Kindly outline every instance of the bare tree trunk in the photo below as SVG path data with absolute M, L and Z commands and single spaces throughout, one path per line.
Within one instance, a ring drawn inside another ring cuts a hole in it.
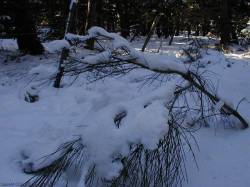
M 69 54 L 69 49 L 63 48 L 63 50 L 62 50 L 60 59 L 59 63 L 58 70 L 54 84 L 55 89 L 56 88 L 60 88 L 61 84 L 61 80 L 63 76 L 64 72 L 64 62 L 67 58 Z
M 89 27 L 90 18 L 91 4 L 91 0 L 88 0 L 87 7 L 86 21 L 85 26 L 85 34 L 86 34 Z
M 220 23 L 220 28 L 221 44 L 224 45 L 228 45 L 230 43 L 231 39 L 232 28 L 231 23 L 230 9 L 229 0 L 221 0 L 221 6 Z
M 77 4 L 78 3 L 74 1 L 70 6 L 70 8 L 68 16 L 65 30 L 65 34 L 67 34 L 69 32 L 73 32 L 75 31 L 75 27 L 74 20 L 76 12 Z
M 97 4 L 96 0 L 88 0 L 87 11 L 87 15 L 85 27 L 85 33 L 87 33 L 87 30 L 91 27 L 95 25 L 96 21 L 96 4 Z M 94 48 L 94 39 L 89 39 L 87 42 L 87 48 L 93 50 Z
M 142 52 L 144 52 L 149 41 L 151 37 L 152 36 L 155 29 L 161 17 L 161 14 L 160 14 L 156 15 L 156 16 L 153 22 L 152 23 L 150 30 L 144 43 L 142 48 Z
M 169 43 L 169 45 L 173 45 L 172 44 L 174 37 L 174 33 L 172 33 L 171 36 Z
M 122 5 L 121 7 L 119 4 L 117 4 L 118 8 L 118 13 L 120 17 L 120 18 L 119 22 L 120 20 L 121 36 L 125 38 L 126 38 L 130 36 L 130 21 L 128 17 L 129 15 L 129 2 L 128 0 L 126 1 L 125 2 L 124 0 L 119 2 L 123 4 Z
M 17 0 L 10 0 L 8 5 L 11 10 L 12 14 L 12 17 L 14 21 L 16 38 L 17 38 L 17 43 L 20 51 L 34 55 L 42 54 L 44 52 L 44 48 L 38 38 L 34 21 L 33 22 L 32 17 L 29 13 L 28 1 L 26 0 L 22 2 L 22 4 Z

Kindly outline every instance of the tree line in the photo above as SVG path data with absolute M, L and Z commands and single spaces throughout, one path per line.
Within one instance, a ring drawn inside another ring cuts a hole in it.
M 92 26 L 100 26 L 111 32 L 119 32 L 124 38 L 140 36 L 145 36 L 149 33 L 153 22 L 157 20 L 155 27 L 156 33 L 159 37 L 171 38 L 184 32 L 188 35 L 207 35 L 209 32 L 221 38 L 221 45 L 227 45 L 233 42 L 237 43 L 240 36 L 240 31 L 245 28 L 250 16 L 250 0 L 79 0 L 73 14 L 73 20 L 70 32 L 78 34 L 86 34 L 87 30 Z M 0 2 L 0 29 L 1 37 L 17 38 L 19 49 L 25 52 L 26 51 L 32 54 L 39 54 L 44 51 L 37 36 L 37 31 L 46 30 L 47 35 L 47 39 L 58 39 L 64 36 L 67 18 L 69 13 L 70 0 L 4 0 Z

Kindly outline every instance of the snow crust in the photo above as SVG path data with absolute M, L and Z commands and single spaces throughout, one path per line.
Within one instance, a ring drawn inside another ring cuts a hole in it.
M 51 53 L 59 52 L 64 48 L 68 48 L 70 47 L 70 43 L 69 45 L 68 41 L 64 40 L 53 40 L 55 41 L 51 41 L 43 44 L 46 50 Z
M 33 74 L 37 75 L 37 78 L 48 78 L 56 74 L 57 71 L 57 67 L 55 66 L 41 64 L 31 69 L 28 73 L 32 75 Z
M 84 58 L 83 61 L 84 62 L 88 64 L 97 64 L 101 63 L 110 62 L 111 58 L 109 57 L 111 56 L 109 51 L 105 51 L 100 53 L 99 53 L 95 55 L 89 55 Z

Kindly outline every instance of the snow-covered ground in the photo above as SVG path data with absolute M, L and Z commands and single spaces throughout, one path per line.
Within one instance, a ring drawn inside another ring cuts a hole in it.
M 24 56 L 15 58 L 12 53 L 5 50 L 15 51 L 17 47 L 14 41 L 0 41 L 0 49 L 5 49 L 0 54 L 0 172 L 0 186 L 18 186 L 31 177 L 23 173 L 21 164 L 30 158 L 34 160 L 53 152 L 60 144 L 82 133 L 83 129 L 93 122 L 97 123 L 106 119 L 109 114 L 109 107 L 121 102 L 129 103 L 139 96 L 146 95 L 159 87 L 159 83 L 147 84 L 141 80 L 151 73 L 143 70 L 136 70 L 123 77 L 110 78 L 89 84 L 83 77 L 70 86 L 66 84 L 66 78 L 64 88 L 56 89 L 45 83 L 39 91 L 39 102 L 29 103 L 24 100 L 25 93 L 40 75 L 40 80 L 56 70 L 58 56 L 57 51 L 68 44 L 63 41 L 55 41 L 44 45 L 50 53 L 38 57 Z M 224 128 L 224 124 L 215 124 L 209 128 L 202 128 L 193 133 L 199 145 L 199 151 L 194 147 L 199 169 L 195 165 L 190 154 L 187 154 L 186 164 L 189 182 L 182 185 L 186 187 L 250 187 L 250 129 L 242 130 L 231 128 Z M 235 106 L 244 98 L 243 102 L 239 105 L 238 110 L 244 117 L 250 121 L 250 56 L 245 55 L 241 52 L 234 52 L 227 55 L 209 48 L 200 61 L 204 68 L 212 72 L 209 78 L 214 81 L 218 94 Z M 180 56 L 180 49 L 184 47 L 187 41 L 184 37 L 176 39 L 171 47 L 167 45 L 168 41 L 164 40 L 159 54 L 162 59 L 167 57 L 176 58 Z M 90 138 L 100 138 L 97 150 L 104 146 L 101 138 L 105 138 L 107 128 L 98 126 L 100 133 L 100 137 L 88 137 Z M 155 53 L 158 48 L 160 41 L 156 39 L 152 39 L 148 47 L 148 52 Z M 143 40 L 133 42 L 134 48 L 141 48 Z M 149 113 L 144 116 L 148 116 L 147 121 L 153 120 Z M 155 104 L 155 109 L 160 111 L 159 107 Z M 112 143 L 111 148 L 118 145 Z M 168 82 L 160 83 L 168 85 Z M 159 113 L 158 118 L 163 117 Z M 140 114 L 137 119 L 140 120 Z M 106 154 L 99 151 L 100 154 Z M 38 75 L 33 73 L 41 73 Z

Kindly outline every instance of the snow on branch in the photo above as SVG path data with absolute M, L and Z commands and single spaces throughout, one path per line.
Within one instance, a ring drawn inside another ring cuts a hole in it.
M 39 175 L 26 182 L 23 186 L 53 186 L 62 178 L 64 171 L 77 170 L 78 174 L 84 176 L 86 186 L 123 186 L 145 186 L 142 184 L 150 184 L 150 186 L 168 186 L 172 183 L 179 184 L 183 179 L 183 160 L 185 156 L 182 150 L 182 141 L 188 141 L 180 139 L 184 132 L 181 132 L 178 120 L 174 119 L 168 108 L 168 103 L 173 97 L 175 89 L 175 84 L 170 87 L 163 87 L 136 98 L 132 99 L 125 99 L 114 104 L 103 107 L 98 106 L 98 103 L 94 103 L 93 108 L 89 108 L 89 113 L 99 116 L 94 121 L 88 119 L 88 113 L 84 120 L 93 122 L 82 129 L 79 139 L 62 144 L 55 153 L 49 155 L 37 162 L 32 162 L 24 163 L 23 167 L 25 172 L 31 174 Z M 125 178 L 128 176 L 135 179 L 132 181 Z M 87 170 L 88 172 L 82 172 Z
M 210 101 L 214 104 L 218 103 L 221 99 L 219 98 L 212 92 L 207 88 L 205 83 L 199 75 L 199 72 L 192 71 L 192 65 L 190 68 L 183 63 L 175 58 L 169 57 L 164 56 L 164 58 L 159 55 L 143 53 L 134 49 L 127 40 L 115 33 L 110 33 L 102 28 L 98 27 L 92 27 L 88 32 L 87 38 L 94 38 L 98 41 L 99 37 L 105 38 L 105 40 L 110 42 L 110 45 L 103 47 L 103 52 L 95 54 L 96 55 L 86 56 L 82 61 L 84 65 L 83 69 L 89 65 L 93 66 L 93 69 L 100 64 L 106 64 L 107 66 L 115 62 L 124 62 L 136 65 L 145 69 L 150 70 L 157 73 L 166 74 L 175 74 L 180 76 L 187 81 L 200 92 L 208 97 Z M 248 128 L 248 123 L 240 113 L 235 109 L 225 102 L 221 109 L 224 114 L 226 110 L 228 115 L 232 115 L 240 121 L 244 128 Z M 75 36 L 70 39 L 80 39 L 83 37 Z
M 186 128 L 200 122 L 205 123 L 208 118 L 218 115 L 215 110 L 220 112 L 219 116 L 233 116 L 240 121 L 244 128 L 248 128 L 248 123 L 240 113 L 229 104 L 216 96 L 209 86 L 207 81 L 196 71 L 174 58 L 144 53 L 137 51 L 122 37 L 114 33 L 109 33 L 100 27 L 92 27 L 87 36 L 67 35 L 68 39 L 77 40 L 94 39 L 102 47 L 102 51 L 88 56 L 82 59 L 73 59 L 64 65 L 64 75 L 77 75 L 85 72 L 97 70 L 109 76 L 114 72 L 118 74 L 128 65 L 140 67 L 153 72 L 165 75 L 174 73 L 183 79 L 180 85 L 175 81 L 171 84 L 140 96 L 131 98 L 123 95 L 122 99 L 109 103 L 108 98 L 103 105 L 103 94 L 93 102 L 92 106 L 83 118 L 92 124 L 86 124 L 80 133 L 80 139 L 62 145 L 59 150 L 45 158 L 47 162 L 43 165 L 43 159 L 38 163 L 28 164 L 29 168 L 23 167 L 30 173 L 39 175 L 26 182 L 24 186 L 54 186 L 64 174 L 77 168 L 79 177 L 78 182 L 82 181 L 81 185 L 89 187 L 100 186 L 178 186 L 186 176 L 184 163 L 185 153 L 182 146 L 185 141 L 192 152 L 192 147 L 190 146 Z M 197 104 L 187 102 L 189 96 L 197 100 Z M 108 45 L 102 45 L 102 42 L 108 42 Z M 187 119 L 192 116 L 197 115 L 192 119 Z M 102 104 L 98 104 L 98 100 L 102 101 Z M 94 120 L 92 115 L 97 116 Z
M 116 58 L 120 58 L 123 60 L 127 60 L 129 61 L 133 59 L 136 59 L 136 61 L 132 61 L 137 65 L 144 66 L 152 70 L 164 71 L 169 72 L 174 72 L 187 73 L 187 68 L 179 61 L 174 58 L 170 58 L 170 56 L 168 59 L 164 58 L 164 59 L 158 55 L 152 54 L 148 54 L 137 51 L 132 47 L 131 47 L 129 42 L 125 39 L 119 35 L 115 33 L 109 33 L 105 30 L 103 28 L 97 27 L 93 27 L 88 30 L 88 35 L 86 36 L 82 36 L 71 34 L 67 34 L 65 38 L 71 41 L 76 40 L 84 42 L 85 41 L 89 39 L 94 38 L 103 37 L 111 42 L 111 45 L 107 48 L 104 50 L 109 52 L 109 56 L 105 56 L 111 58 L 109 59 Z M 89 58 L 91 58 L 90 63 L 93 64 L 93 63 L 97 64 L 103 62 L 100 58 L 99 54 L 95 54 L 95 61 L 93 61 L 93 56 Z M 125 52 L 129 55 L 125 56 L 123 55 L 121 56 L 119 55 L 119 51 L 121 52 Z M 84 61 L 87 62 L 89 57 L 88 58 L 88 55 Z

